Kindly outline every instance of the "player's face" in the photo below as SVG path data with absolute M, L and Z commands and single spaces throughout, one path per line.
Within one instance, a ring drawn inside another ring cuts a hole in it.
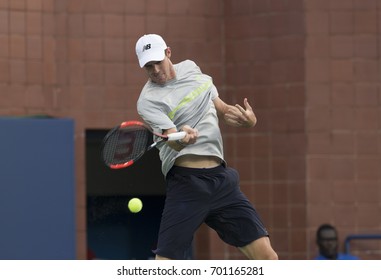
M 335 259 L 337 258 L 338 246 L 338 242 L 337 235 L 335 231 L 330 229 L 325 229 L 327 230 L 323 230 L 320 234 L 320 237 L 318 241 L 319 250 L 322 255 L 329 259 Z
M 151 81 L 160 85 L 163 85 L 168 81 L 174 78 L 175 77 L 175 73 L 173 67 L 173 66 L 170 60 L 170 55 L 171 53 L 169 47 L 166 51 L 166 55 L 163 61 L 151 61 L 147 63 L 144 67 Z

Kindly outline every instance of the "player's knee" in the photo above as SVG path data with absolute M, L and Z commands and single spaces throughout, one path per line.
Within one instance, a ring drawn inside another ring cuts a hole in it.
M 266 260 L 278 260 L 278 256 L 277 254 L 271 246 L 270 241 L 268 237 L 264 237 L 254 241 L 246 246 L 240 248 L 243 253 L 249 258 L 247 259 Z
M 169 260 L 171 259 L 158 255 L 156 255 L 155 258 L 155 260 Z
M 273 252 L 270 252 L 266 255 L 264 259 L 267 260 L 277 260 L 279 259 L 277 253 L 275 251 L 271 251 Z
M 271 248 L 270 248 L 266 250 L 257 251 L 250 259 L 263 260 L 278 260 L 278 256 L 276 252 Z

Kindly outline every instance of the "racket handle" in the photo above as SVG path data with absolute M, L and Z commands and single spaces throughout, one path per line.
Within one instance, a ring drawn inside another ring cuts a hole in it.
M 180 131 L 182 132 L 177 132 L 166 135 L 168 136 L 168 141 L 174 141 L 183 139 L 186 135 L 186 132 L 184 131 Z

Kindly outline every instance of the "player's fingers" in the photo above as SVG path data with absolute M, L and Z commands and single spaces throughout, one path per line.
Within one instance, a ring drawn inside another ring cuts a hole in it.
M 244 102 L 245 109 L 241 106 L 238 104 L 235 105 L 235 107 L 239 109 L 242 114 L 248 113 L 246 112 L 249 111 L 249 112 L 253 111 L 252 108 L 247 100 L 247 97 L 246 99 L 245 97 Z
M 180 129 L 188 133 L 190 133 L 194 130 L 188 125 L 185 125 Z
M 238 109 L 239 113 L 238 115 L 237 113 L 237 120 L 241 122 L 247 122 L 249 118 L 250 111 L 246 111 L 243 107 L 238 104 L 237 104 L 234 106 Z
M 191 144 L 195 143 L 198 137 L 198 130 L 189 126 L 190 125 L 184 125 L 181 129 L 187 133 L 183 140 L 183 142 L 188 143 L 186 144 Z
M 252 108 L 247 99 L 246 97 L 244 100 L 244 105 L 246 109 L 247 110 L 251 110 L 252 112 Z
M 237 106 L 239 106 L 238 104 L 235 106 L 231 106 L 227 112 L 227 114 L 231 114 L 229 115 L 240 117 L 238 116 L 242 115 L 242 112 L 240 108 Z M 242 106 L 241 108 L 243 109 Z
M 197 137 L 199 133 L 198 130 L 198 129 L 195 128 L 194 131 L 195 136 Z
M 235 107 L 238 108 L 238 109 L 243 115 L 245 113 L 245 109 L 243 107 L 238 104 L 236 104 Z
M 192 139 L 196 139 L 198 136 L 198 130 L 196 129 L 192 129 L 189 134 L 190 138 Z

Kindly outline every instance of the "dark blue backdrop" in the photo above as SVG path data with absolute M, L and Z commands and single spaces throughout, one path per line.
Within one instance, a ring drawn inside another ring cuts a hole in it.
M 0 255 L 0 259 L 76 259 L 76 255 L 74 165 L 74 122 L 69 119 L 19 118 L 0 118 Z

